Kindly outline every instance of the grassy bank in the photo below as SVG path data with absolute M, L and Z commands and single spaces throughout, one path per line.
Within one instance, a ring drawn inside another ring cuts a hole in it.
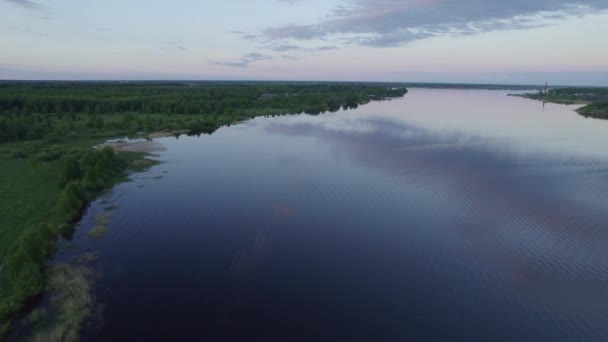
M 19 311 L 22 305 L 42 291 L 46 280 L 44 270 L 48 257 L 55 251 L 55 237 L 61 234 L 69 235 L 74 222 L 79 218 L 84 207 L 101 192 L 123 179 L 127 170 L 133 165 L 140 165 L 145 156 L 140 153 L 129 153 L 117 154 L 110 148 L 99 150 L 91 149 L 67 152 L 56 145 L 57 159 L 45 161 L 35 159 L 13 159 L 5 153 L 0 159 L 0 163 L 5 180 L 2 199 L 2 238 L 0 245 L 2 249 L 2 266 L 0 282 L 0 316 L 3 333 L 8 328 L 12 315 Z

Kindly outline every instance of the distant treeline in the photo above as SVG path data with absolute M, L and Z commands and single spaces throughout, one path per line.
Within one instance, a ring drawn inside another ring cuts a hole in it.
M 139 113 L 182 114 L 217 114 L 221 115 L 252 114 L 267 110 L 287 112 L 304 112 L 317 113 L 329 110 L 336 110 L 342 107 L 355 107 L 371 100 L 389 97 L 402 97 L 407 91 L 403 88 L 391 88 L 379 85 L 341 84 L 198 84 L 191 85 L 185 84 L 164 85 L 140 83 L 115 84 L 111 83 L 57 83 L 23 84 L 5 83 L 0 85 L 0 113 L 24 114 L 37 113 L 77 113 L 98 114 L 132 112 Z
M 576 112 L 586 117 L 593 117 L 603 119 L 608 119 L 608 102 L 595 102 L 581 108 Z
M 608 102 L 608 88 L 596 88 L 592 87 L 586 88 L 580 88 L 577 87 L 573 88 L 561 88 L 550 90 L 548 96 L 553 97 L 557 97 L 565 99 L 570 99 L 574 101 L 599 102 Z
M 608 88 L 604 87 L 570 87 L 566 88 L 560 88 L 552 89 L 546 93 L 542 92 L 530 94 L 525 94 L 524 97 L 548 102 L 566 104 L 587 104 L 587 105 L 577 110 L 578 113 L 586 117 L 592 117 L 604 119 L 608 119 Z
M 53 128 L 57 118 L 80 122 L 86 114 L 87 128 L 101 129 L 104 125 L 104 114 L 126 114 L 124 121 L 111 123 L 111 129 L 149 130 L 154 129 L 183 129 L 206 132 L 211 131 L 224 124 L 253 116 L 304 113 L 313 114 L 357 107 L 370 101 L 394 97 L 401 97 L 407 93 L 407 89 L 387 84 L 316 83 L 175 83 L 107 83 L 61 82 L 27 83 L 6 82 L 0 84 L 0 142 L 40 139 L 45 137 Z M 170 115 L 155 121 L 136 114 L 155 114 Z M 196 115 L 196 121 L 183 117 Z M 69 133 L 69 127 L 65 127 L 65 133 Z

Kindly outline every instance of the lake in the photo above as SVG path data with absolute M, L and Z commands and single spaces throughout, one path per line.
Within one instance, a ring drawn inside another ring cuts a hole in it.
M 547 104 L 507 95 L 509 91 L 412 89 L 403 99 L 373 103 L 351 110 L 314 116 L 304 115 L 258 118 L 197 137 L 182 136 L 154 139 L 163 148 L 157 152 L 161 164 L 133 176 L 134 181 L 121 184 L 89 206 L 71 241 L 63 242 L 57 262 L 87 250 L 100 253 L 92 266 L 98 274 L 94 294 L 103 311 L 82 333 L 85 341 L 140 340 L 185 340 L 318 341 L 355 340 L 378 341 L 419 340 L 606 340 L 608 333 L 608 122 L 581 117 L 573 111 L 577 107 Z M 95 240 L 89 237 L 97 214 L 110 211 L 106 235 Z

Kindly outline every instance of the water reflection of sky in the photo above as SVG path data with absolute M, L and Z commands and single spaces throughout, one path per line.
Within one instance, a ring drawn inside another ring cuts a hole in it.
M 608 126 L 605 122 L 584 119 L 565 106 L 545 105 L 537 102 L 506 96 L 506 92 L 413 89 L 405 98 L 362 106 L 358 110 L 313 116 L 308 115 L 259 118 L 201 137 L 160 138 L 167 150 L 159 153 L 164 163 L 118 187 L 107 199 L 116 206 L 106 239 L 87 244 L 102 251 L 105 274 L 97 291 L 106 308 L 107 323 L 100 333 L 86 335 L 90 340 L 110 340 L 127 335 L 136 338 L 198 334 L 212 340 L 240 339 L 267 340 L 398 340 L 459 339 L 466 340 L 585 338 L 598 340 L 608 332 L 608 200 L 608 153 L 605 149 Z M 151 316 L 157 312 L 171 316 L 150 333 Z M 90 213 L 81 225 L 94 221 Z
M 343 130 L 387 129 L 394 132 L 400 128 L 389 125 L 371 127 L 364 122 L 371 117 L 379 117 L 405 123 L 410 126 L 431 131 L 437 139 L 446 134 L 460 134 L 462 138 L 479 136 L 488 138 L 509 140 L 512 144 L 511 148 L 519 148 L 521 153 L 540 148 L 545 152 L 559 153 L 590 154 L 608 158 L 608 150 L 604 148 L 608 139 L 608 121 L 582 117 L 574 111 L 579 106 L 570 106 L 538 102 L 517 97 L 508 97 L 509 91 L 411 89 L 404 98 L 380 103 L 371 103 L 345 115 L 337 114 L 328 114 L 321 118 L 300 117 L 280 118 L 276 121 L 302 122 L 315 123 L 331 129 Z
M 333 120 L 299 117 L 261 123 L 267 132 L 292 137 L 312 137 L 322 141 L 336 157 L 346 157 L 356 166 L 380 171 L 389 176 L 397 187 L 414 194 L 421 208 L 434 207 L 446 221 L 427 232 L 474 255 L 483 255 L 488 266 L 511 270 L 509 279 L 514 288 L 531 300 L 557 306 L 567 301 L 566 308 L 591 306 L 597 309 L 595 303 L 607 285 L 608 203 L 608 152 L 603 147 L 607 141 L 608 124 L 600 121 L 583 119 L 566 106 L 546 106 L 542 115 L 557 117 L 556 122 L 547 126 L 534 110 L 521 112 L 522 108 L 536 108 L 537 103 L 515 98 L 497 98 L 495 92 L 479 96 L 482 107 L 467 115 L 467 100 L 458 99 L 458 122 L 449 120 L 452 91 L 447 91 L 447 102 L 424 107 L 424 118 L 409 107 L 420 99 L 400 100 L 400 106 L 379 104 L 380 109 L 368 108 L 358 112 L 335 115 Z M 415 91 L 409 96 L 428 96 L 427 91 Z M 456 95 L 471 97 L 479 94 L 458 91 Z M 499 108 L 498 112 L 486 106 L 498 99 L 491 107 Z M 507 118 L 499 117 L 511 112 L 515 114 Z M 484 110 L 492 113 L 485 117 Z M 387 116 L 386 108 L 392 109 Z

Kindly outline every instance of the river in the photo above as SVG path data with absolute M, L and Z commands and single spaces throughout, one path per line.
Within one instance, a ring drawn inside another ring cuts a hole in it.
M 180 136 L 155 139 L 163 148 L 156 157 L 163 162 L 121 184 L 91 204 L 70 241 L 63 242 L 55 263 L 87 250 L 99 253 L 92 266 L 97 275 L 93 293 L 101 311 L 82 331 L 83 341 L 150 340 L 350 341 L 447 340 L 605 340 L 608 331 L 608 121 L 583 118 L 572 111 L 577 107 L 542 103 L 507 95 L 508 91 L 412 89 L 404 98 L 367 104 L 356 109 L 314 116 L 302 115 L 258 118 L 197 137 Z M 107 235 L 92 240 L 89 231 L 96 226 L 95 218 L 107 211 Z

